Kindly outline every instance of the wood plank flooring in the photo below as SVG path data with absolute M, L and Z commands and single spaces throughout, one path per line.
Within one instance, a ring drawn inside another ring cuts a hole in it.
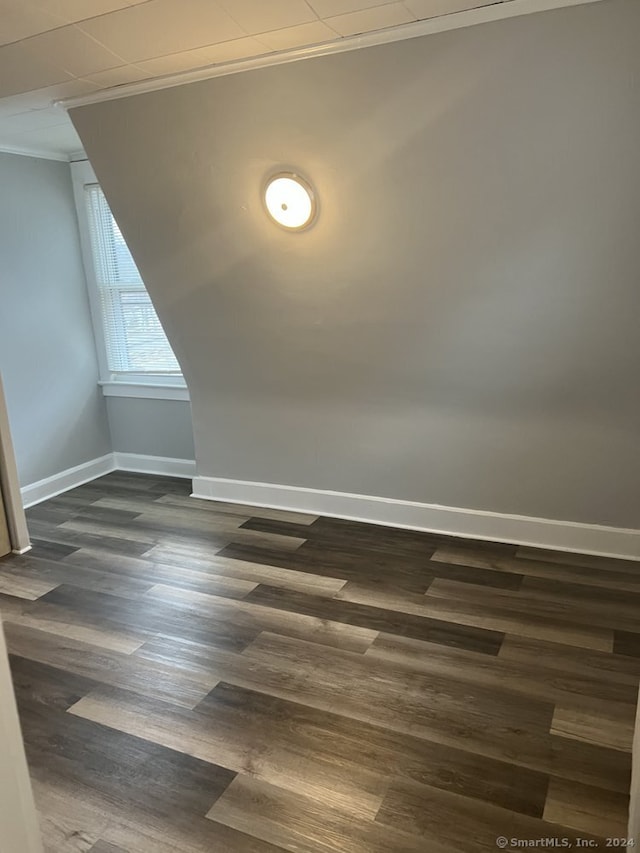
M 193 500 L 188 481 L 115 472 L 28 510 L 34 551 L 0 561 L 0 601 L 27 752 L 47 853 L 462 853 L 496 850 L 496 837 L 529 842 L 545 839 L 606 850 L 606 837 L 625 837 L 631 766 L 631 744 L 640 672 L 640 564 L 476 542 L 293 513 Z

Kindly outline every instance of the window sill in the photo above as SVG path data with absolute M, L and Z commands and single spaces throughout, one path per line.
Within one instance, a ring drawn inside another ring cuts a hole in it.
M 185 385 L 175 384 L 159 384 L 115 381 L 99 383 L 105 397 L 120 397 L 183 401 L 190 401 L 189 391 Z

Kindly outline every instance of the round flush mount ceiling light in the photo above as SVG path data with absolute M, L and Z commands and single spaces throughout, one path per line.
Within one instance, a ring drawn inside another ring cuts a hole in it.
M 308 182 L 295 173 L 289 172 L 282 172 L 269 177 L 264 192 L 264 200 L 267 211 L 271 218 L 282 227 L 288 230 L 300 231 L 310 226 L 315 218 L 317 210 L 317 205 L 314 191 Z

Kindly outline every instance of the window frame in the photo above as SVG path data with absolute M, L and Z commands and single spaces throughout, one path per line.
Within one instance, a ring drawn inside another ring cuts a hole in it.
M 105 396 L 113 396 L 179 400 L 190 400 L 183 374 L 144 373 L 116 374 L 109 370 L 107 359 L 107 344 L 104 330 L 100 292 L 96 277 L 91 240 L 89 220 L 85 197 L 85 185 L 100 184 L 88 160 L 79 160 L 70 163 L 75 203 L 79 229 L 81 251 L 95 341 L 99 372 L 99 383 Z

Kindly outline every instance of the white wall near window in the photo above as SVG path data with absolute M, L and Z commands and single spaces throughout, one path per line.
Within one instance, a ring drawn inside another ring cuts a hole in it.
M 23 487 L 109 453 L 112 449 L 105 402 L 97 384 L 99 373 L 80 250 L 69 164 L 10 154 L 0 154 L 0 241 L 2 309 L 0 313 L 0 361 L 20 483 Z

